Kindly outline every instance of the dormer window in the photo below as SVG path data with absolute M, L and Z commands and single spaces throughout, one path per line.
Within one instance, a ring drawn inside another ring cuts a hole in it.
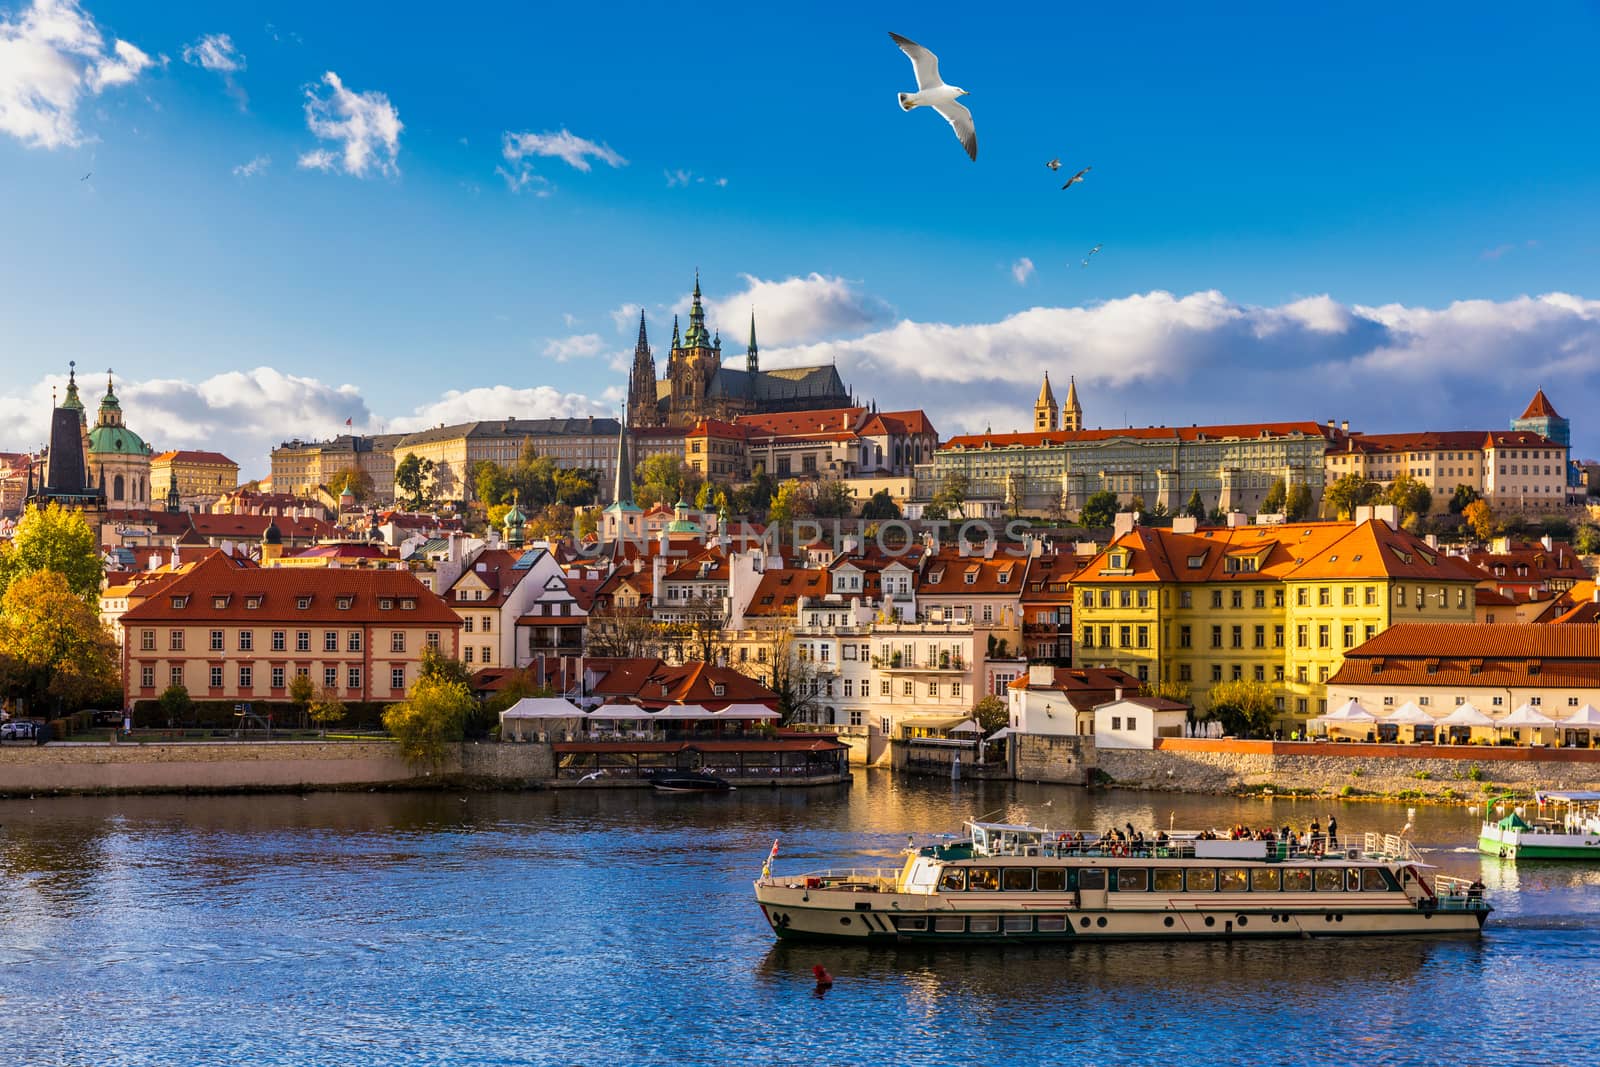
M 416 602 L 414 598 L 402 598 L 401 603 L 400 601 L 401 610 L 414 610 L 416 606 Z
M 257 596 L 246 597 L 245 606 L 247 610 L 258 610 L 261 604 L 261 597 Z
M 173 596 L 171 599 L 171 608 L 180 610 L 185 608 L 188 598 L 187 596 Z
M 724 696 L 725 692 L 725 685 L 716 682 L 712 687 L 713 696 L 718 697 Z
M 378 604 L 379 609 L 384 611 L 393 610 L 394 602 L 392 598 L 380 598 Z
M 337 609 L 342 611 L 351 609 L 353 598 L 349 596 L 336 597 L 336 605 Z
M 298 596 L 296 602 L 297 610 L 306 610 L 310 608 L 312 601 L 312 597 L 308 596 Z
M 227 608 L 230 600 L 230 596 L 215 596 L 213 599 L 213 608 L 216 610 L 223 610 Z

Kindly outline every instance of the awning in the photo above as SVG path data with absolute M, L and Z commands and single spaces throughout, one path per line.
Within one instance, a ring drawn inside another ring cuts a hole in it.
M 780 713 L 761 704 L 749 703 L 740 703 L 729 705 L 714 714 L 717 719 L 741 720 L 776 720 L 782 717 Z
M 1006 738 L 1015 734 L 1020 734 L 1020 731 L 1013 730 L 1010 726 L 1006 726 L 999 729 L 988 736 L 988 740 L 996 740 Z
M 525 698 L 500 713 L 500 721 L 515 720 L 580 719 L 585 717 L 584 711 L 573 703 L 560 698 Z
M 949 729 L 951 733 L 970 733 L 983 734 L 983 728 L 974 720 L 968 719 Z
M 1439 725 L 1463 727 L 1486 727 L 1495 725 L 1494 720 L 1468 702 L 1459 706 L 1447 716 L 1440 720 Z
M 702 706 L 693 704 L 670 705 L 642 717 L 657 720 L 696 720 L 714 718 L 715 714 Z
M 962 716 L 956 716 L 921 714 L 914 714 L 902 717 L 898 721 L 898 725 L 922 729 L 948 730 L 967 720 Z

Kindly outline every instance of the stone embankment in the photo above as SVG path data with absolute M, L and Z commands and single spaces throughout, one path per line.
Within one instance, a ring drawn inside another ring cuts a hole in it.
M 406 764 L 391 741 L 343 741 L 206 742 L 140 743 L 55 743 L 42 746 L 0 747 L 0 795 L 51 793 L 182 792 L 206 793 L 371 788 L 415 788 L 442 785 L 480 784 L 500 788 L 539 786 L 554 776 L 553 756 L 549 745 L 461 744 L 438 767 L 419 769 Z
M 1577 749 L 1496 748 L 1475 746 L 1292 743 L 1163 738 L 1156 750 L 1097 749 L 1099 780 L 1119 787 L 1220 794 L 1269 790 L 1354 796 L 1365 795 L 1458 801 L 1506 790 L 1527 791 L 1538 788 L 1600 789 L 1600 751 Z

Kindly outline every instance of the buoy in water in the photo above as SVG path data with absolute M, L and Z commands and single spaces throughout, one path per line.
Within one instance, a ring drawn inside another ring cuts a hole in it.
M 816 981 L 816 985 L 819 990 L 824 989 L 831 988 L 833 984 L 833 977 L 822 965 L 818 964 L 813 966 L 813 975 Z

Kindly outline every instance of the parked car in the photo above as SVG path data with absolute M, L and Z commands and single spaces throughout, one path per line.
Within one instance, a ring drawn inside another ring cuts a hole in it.
M 46 739 L 49 730 L 44 723 L 27 720 L 16 720 L 0 724 L 0 742 L 7 742 L 35 744 L 42 744 Z

